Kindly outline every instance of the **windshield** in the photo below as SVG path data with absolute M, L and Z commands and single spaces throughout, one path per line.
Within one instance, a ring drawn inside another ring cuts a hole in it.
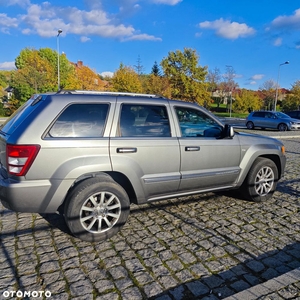
M 275 115 L 279 118 L 291 118 L 291 117 L 281 112 L 276 112 Z

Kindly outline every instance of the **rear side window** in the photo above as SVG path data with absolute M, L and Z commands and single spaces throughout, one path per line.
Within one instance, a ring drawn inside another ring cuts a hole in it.
M 0 130 L 6 134 L 11 134 L 31 113 L 36 107 L 32 106 L 31 105 L 33 101 L 32 99 L 26 102 L 20 107 L 6 120 L 4 124 L 1 125 Z
M 98 138 L 103 136 L 104 129 L 106 121 L 109 105 L 107 104 L 71 104 L 59 116 L 50 130 L 48 136 L 55 138 Z
M 264 118 L 265 116 L 265 112 L 254 112 L 253 115 L 253 117 L 259 117 Z
M 170 137 L 171 135 L 169 120 L 165 106 L 147 105 L 123 104 L 122 107 L 120 119 L 120 135 L 123 137 Z

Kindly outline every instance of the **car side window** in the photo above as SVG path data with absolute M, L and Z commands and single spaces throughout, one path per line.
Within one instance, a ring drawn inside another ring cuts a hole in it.
M 223 128 L 214 120 L 209 116 L 202 111 L 190 108 L 182 107 L 177 107 L 175 108 L 180 127 L 181 131 L 181 135 L 184 137 L 220 137 Z
M 108 104 L 72 104 L 66 108 L 59 116 L 49 131 L 48 136 L 54 138 L 98 138 L 103 136 L 104 129 L 109 106 Z
M 263 112 L 254 112 L 253 115 L 253 117 L 257 117 L 264 118 L 265 117 L 265 113 Z
M 273 118 L 275 118 L 275 114 L 274 116 L 273 114 L 268 112 L 268 113 L 265 114 L 265 118 L 275 119 Z
M 121 110 L 119 127 L 120 129 L 120 136 L 125 137 L 170 137 L 171 135 L 169 120 L 166 108 L 165 106 L 149 105 L 123 104 Z

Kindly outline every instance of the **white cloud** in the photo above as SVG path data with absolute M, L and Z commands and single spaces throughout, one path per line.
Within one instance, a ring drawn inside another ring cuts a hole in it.
M 140 41 L 144 40 L 145 42 L 145 40 L 150 41 L 162 41 L 162 39 L 160 38 L 158 38 L 154 36 L 146 34 L 135 34 L 129 37 L 124 38 L 123 41 L 135 41 L 139 40 Z
M 99 74 L 104 77 L 111 77 L 109 78 L 113 77 L 114 73 L 109 71 L 106 71 Z
M 91 39 L 85 36 L 83 36 L 80 38 L 81 42 L 84 42 L 82 43 L 90 41 Z
M 300 9 L 296 9 L 298 10 L 295 10 L 293 15 L 289 16 L 280 16 L 276 18 L 271 22 L 271 26 L 274 28 L 289 29 L 295 29 L 299 30 L 300 28 Z
M 18 0 L 9 0 L 9 5 L 27 5 L 27 10 L 26 14 L 20 15 L 18 19 L 9 17 L 5 14 L 0 14 L 0 24 L 2 32 L 9 34 L 9 29 L 13 27 L 18 28 L 23 34 L 28 35 L 36 34 L 42 37 L 53 37 L 57 35 L 58 28 L 63 29 L 61 36 L 68 34 L 80 35 L 81 42 L 86 42 L 91 40 L 90 36 L 97 36 L 107 38 L 116 38 L 125 41 L 143 40 L 152 41 L 161 41 L 161 39 L 145 33 L 139 33 L 132 25 L 125 25 L 119 22 L 115 15 L 111 17 L 108 13 L 101 9 L 101 5 L 97 4 L 97 1 L 92 0 L 88 0 L 89 6 L 95 8 L 89 11 L 79 9 L 75 7 L 62 7 L 54 6 L 49 2 L 44 2 L 40 4 L 32 4 L 28 1 Z M 122 3 L 134 9 L 139 9 L 141 5 L 134 3 L 138 0 L 126 0 Z M 177 2 L 180 0 L 162 0 L 169 4 Z M 125 7 L 121 6 L 120 11 Z
M 281 46 L 282 44 L 282 38 L 278 38 L 274 41 L 273 45 L 276 46 Z
M 256 74 L 254 75 L 249 79 L 254 80 L 260 80 L 266 75 L 262 74 Z
M 11 70 L 16 69 L 15 64 L 15 62 L 13 61 L 11 62 L 6 62 L 0 63 L 0 69 L 3 70 Z
M 160 4 L 172 5 L 176 5 L 182 1 L 183 0 L 152 0 L 153 3 Z
M 17 5 L 23 7 L 25 7 L 29 5 L 30 4 L 30 0 L 0 0 L 0 5 L 4 5 L 9 6 Z
M 0 23 L 1 31 L 2 33 L 9 34 L 9 29 L 12 28 L 17 28 L 18 26 L 18 19 L 16 18 L 11 18 L 9 17 L 5 14 L 1 13 L 0 16 Z
M 222 18 L 219 19 L 211 22 L 209 21 L 202 22 L 199 24 L 200 28 L 209 29 L 215 30 L 217 35 L 227 39 L 231 39 L 234 40 L 241 37 L 245 37 L 253 35 L 256 31 L 251 27 L 244 23 L 240 23 L 227 21 Z
M 22 33 L 27 35 L 36 34 L 43 37 L 53 37 L 57 35 L 58 28 L 61 28 L 63 31 L 61 35 L 71 34 L 80 35 L 82 43 L 90 40 L 90 36 L 97 36 L 107 38 L 117 38 L 121 40 L 141 40 L 156 41 L 161 39 L 145 33 L 141 34 L 132 26 L 123 24 L 114 16 L 109 14 L 100 8 L 93 9 L 89 11 L 79 9 L 75 7 L 62 7 L 54 6 L 49 2 L 44 2 L 40 4 L 30 4 L 27 8 L 27 13 L 20 16 L 19 20 L 11 18 L 10 21 L 7 16 L 0 14 L 0 23 L 2 16 L 3 23 L 9 24 L 8 20 L 16 27 L 20 24 L 20 29 Z M 137 4 L 133 7 L 138 8 Z M 91 6 L 93 4 L 90 0 Z

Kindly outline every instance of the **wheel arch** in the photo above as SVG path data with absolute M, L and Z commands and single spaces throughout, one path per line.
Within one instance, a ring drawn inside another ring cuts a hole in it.
M 251 159 L 247 158 L 245 158 L 243 162 L 244 164 L 244 166 L 242 167 L 244 170 L 238 180 L 239 183 L 238 186 L 241 186 L 245 181 L 250 170 L 252 166 L 255 162 L 257 158 L 266 158 L 272 160 L 275 164 L 278 170 L 278 180 L 282 177 L 283 173 L 280 157 L 276 154 L 269 154 L 259 153 L 261 154 L 256 153 L 256 155 L 251 154 Z
M 284 122 L 280 122 L 277 127 L 278 130 L 281 130 L 279 129 L 281 125 L 285 125 L 286 126 L 286 130 L 289 131 L 290 129 L 290 125 L 289 124 Z
M 278 155 L 271 154 L 269 155 L 262 155 L 258 157 L 260 157 L 267 158 L 271 160 L 276 164 L 278 172 L 278 181 L 282 176 L 282 167 L 280 161 L 280 157 L 279 159 Z
M 123 174 L 119 172 L 109 171 L 102 171 L 100 172 L 96 172 L 84 174 L 77 178 L 73 183 L 66 194 L 66 195 L 58 209 L 59 212 L 63 212 L 66 200 L 74 188 L 81 182 L 90 178 L 103 178 L 103 180 L 111 181 L 112 180 L 119 184 L 126 192 L 130 200 L 130 203 L 137 203 L 137 197 L 134 189 L 129 179 Z

